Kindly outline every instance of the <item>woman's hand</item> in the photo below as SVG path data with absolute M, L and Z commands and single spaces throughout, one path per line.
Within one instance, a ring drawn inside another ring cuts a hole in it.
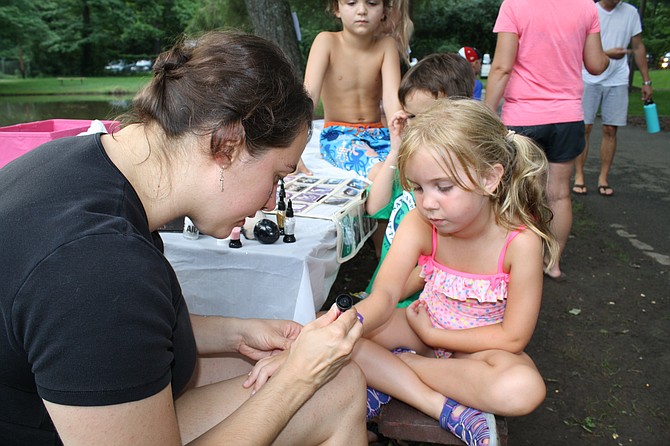
M 264 374 L 268 376 L 281 373 L 291 377 L 294 384 L 303 384 L 315 391 L 333 378 L 350 359 L 354 345 L 362 334 L 362 324 L 358 322 L 357 313 L 354 309 L 341 313 L 334 304 L 329 311 L 314 321 L 304 326 L 299 336 L 291 343 L 290 347 L 285 353 L 265 362 L 257 373 L 257 377 Z
M 293 342 L 298 336 L 302 329 L 301 325 L 293 321 L 262 319 L 249 319 L 244 321 L 244 331 L 241 335 L 241 339 L 238 348 L 238 352 L 254 360 L 259 360 L 288 349 Z
M 435 345 L 429 341 L 430 336 L 434 329 L 426 304 L 423 301 L 417 300 L 407 307 L 406 312 L 407 320 L 411 328 L 426 345 Z

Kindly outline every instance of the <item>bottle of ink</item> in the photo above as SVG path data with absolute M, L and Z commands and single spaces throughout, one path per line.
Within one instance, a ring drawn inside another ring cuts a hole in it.
M 230 236 L 229 247 L 232 248 L 241 248 L 242 244 L 240 239 L 241 227 L 235 227 L 232 231 Z
M 197 240 L 199 237 L 199 231 L 195 224 L 191 221 L 189 217 L 185 216 L 184 219 L 183 237 L 189 240 Z
M 292 243 L 296 241 L 295 234 L 294 236 L 295 228 L 295 220 L 294 213 L 292 205 L 292 202 L 289 198 L 288 203 L 288 207 L 286 210 L 286 214 L 284 232 L 284 236 L 283 241 L 286 243 Z
M 276 218 L 277 222 L 277 226 L 279 227 L 280 235 L 284 235 L 285 228 L 286 208 L 285 195 L 285 191 L 283 185 L 283 181 L 281 181 L 279 193 L 279 200 L 277 204 Z

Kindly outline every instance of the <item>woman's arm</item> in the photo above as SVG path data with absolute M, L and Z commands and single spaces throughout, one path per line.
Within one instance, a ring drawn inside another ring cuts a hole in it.
M 600 33 L 592 33 L 587 35 L 583 53 L 583 60 L 586 70 L 593 75 L 598 75 L 605 71 L 609 64 L 609 57 L 603 52 Z
M 504 32 L 498 33 L 494 59 L 491 68 L 486 87 L 485 102 L 488 107 L 496 113 L 513 69 L 516 59 L 518 47 L 518 35 L 514 33 Z
M 176 410 L 170 384 L 153 396 L 137 401 L 107 406 L 87 407 L 66 406 L 43 401 L 64 444 L 82 445 L 93 444 L 103 445 L 134 444 L 163 446 L 182 444 L 179 425 L 183 427 L 182 435 L 194 444 L 218 444 L 253 445 L 270 444 L 279 434 L 298 410 L 316 391 L 333 378 L 350 359 L 351 352 L 362 331 L 355 312 L 347 312 L 341 315 L 336 309 L 331 309 L 326 315 L 307 325 L 289 348 L 285 363 L 260 390 L 250 397 L 251 391 L 242 387 L 242 378 L 189 390 L 178 399 Z M 256 340 L 261 345 L 275 343 Z M 203 427 L 203 420 L 214 420 Z M 251 333 L 244 333 L 243 338 L 249 339 Z M 225 345 L 236 345 L 232 342 Z
M 505 267 L 510 269 L 510 277 L 506 309 L 502 323 L 462 330 L 447 330 L 433 327 L 422 303 L 416 302 L 407 310 L 408 321 L 416 333 L 427 345 L 444 348 L 451 351 L 471 353 L 486 350 L 497 349 L 517 353 L 522 352 L 530 341 L 539 315 L 542 293 L 543 273 L 542 246 L 540 238 L 529 231 L 524 231 L 516 237 L 509 246 L 505 259 Z
M 292 321 L 264 319 L 244 319 L 214 316 L 203 316 L 191 315 L 191 319 L 197 350 L 200 355 L 238 352 L 254 360 L 257 360 L 270 355 L 274 352 L 280 350 L 286 350 L 297 337 L 301 330 L 300 324 Z

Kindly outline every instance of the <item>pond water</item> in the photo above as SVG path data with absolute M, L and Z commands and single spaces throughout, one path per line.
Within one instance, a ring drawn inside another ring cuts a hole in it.
M 47 96 L 5 96 L 0 98 L 0 127 L 21 123 L 51 119 L 89 119 L 112 120 L 129 108 L 133 96 L 77 95 L 70 95 L 64 96 L 51 95 Z

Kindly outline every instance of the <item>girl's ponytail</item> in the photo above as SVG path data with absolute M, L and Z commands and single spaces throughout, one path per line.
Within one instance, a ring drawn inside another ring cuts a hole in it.
M 528 228 L 542 238 L 545 249 L 545 256 L 551 265 L 558 259 L 559 251 L 558 244 L 550 231 L 550 225 L 553 215 L 547 204 L 546 189 L 548 162 L 544 153 L 531 138 L 518 134 L 513 131 L 508 131 L 504 138 L 505 143 L 510 153 L 510 163 L 507 168 L 494 197 L 499 207 L 499 215 L 506 216 L 505 220 L 512 221 L 517 218 Z

